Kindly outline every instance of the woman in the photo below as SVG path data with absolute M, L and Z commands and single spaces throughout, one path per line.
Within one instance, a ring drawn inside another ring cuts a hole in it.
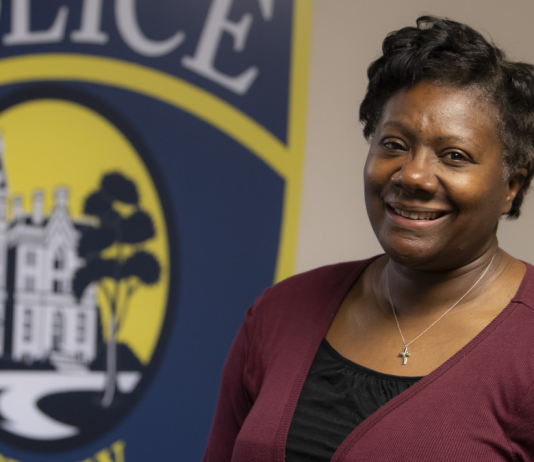
M 503 460 L 534 460 L 534 268 L 499 250 L 496 233 L 500 217 L 516 218 L 534 172 L 534 66 L 509 62 L 502 52 L 466 25 L 431 17 L 421 17 L 416 26 L 390 34 L 383 43 L 383 55 L 368 68 L 369 87 L 359 112 L 370 147 L 364 173 L 365 194 L 368 216 L 385 254 L 366 261 L 337 264 L 296 276 L 268 289 L 248 312 L 225 365 L 220 395 L 204 461 L 249 461 Z

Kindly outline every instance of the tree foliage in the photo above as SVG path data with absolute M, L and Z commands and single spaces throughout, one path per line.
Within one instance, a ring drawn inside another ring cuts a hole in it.
M 101 181 L 100 188 L 87 197 L 84 206 L 84 214 L 98 218 L 100 226 L 93 228 L 89 227 L 83 231 L 78 247 L 78 253 L 87 263 L 76 272 L 73 282 L 73 289 L 76 297 L 80 299 L 89 285 L 93 283 L 97 283 L 105 278 L 113 279 L 118 283 L 127 279 L 134 278 L 147 285 L 154 284 L 159 280 L 160 272 L 160 266 L 154 255 L 142 249 L 144 243 L 156 235 L 153 223 L 148 213 L 140 209 L 138 192 L 134 182 L 119 173 L 115 172 L 104 175 Z M 127 216 L 122 216 L 115 208 L 122 203 L 133 207 L 134 212 Z M 102 253 L 113 246 L 116 247 L 116 258 L 102 257 Z M 122 252 L 124 245 L 133 246 L 138 250 L 133 253 Z

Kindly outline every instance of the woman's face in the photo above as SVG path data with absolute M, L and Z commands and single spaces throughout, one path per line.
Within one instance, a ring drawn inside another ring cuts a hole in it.
M 409 89 L 401 91 L 392 97 L 385 106 L 373 137 L 364 172 L 366 206 L 373 229 L 386 253 L 397 262 L 414 269 L 435 270 L 454 268 L 473 261 L 495 242 L 499 217 L 509 211 L 513 200 L 525 176 L 521 170 L 507 180 L 503 179 L 502 145 L 498 135 L 494 107 L 471 92 L 422 82 Z

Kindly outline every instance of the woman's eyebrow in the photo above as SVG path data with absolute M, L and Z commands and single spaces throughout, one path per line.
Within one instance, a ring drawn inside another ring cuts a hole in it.
M 457 142 L 470 144 L 480 149 L 480 146 L 473 138 L 469 137 L 465 137 L 457 135 L 443 135 L 445 136 L 440 136 L 438 137 L 439 141 L 456 143 Z
M 480 145 L 471 137 L 451 134 L 452 135 L 440 135 L 436 138 L 444 142 L 449 142 L 456 143 L 454 142 L 466 143 L 470 144 L 480 149 Z M 397 120 L 391 120 L 385 122 L 381 124 L 383 128 L 396 128 L 402 131 L 407 132 L 413 132 L 413 128 L 410 127 L 401 121 Z
M 382 127 L 387 127 L 398 128 L 402 130 L 408 131 L 411 129 L 410 128 L 400 121 L 393 120 L 391 121 L 387 121 L 382 124 Z

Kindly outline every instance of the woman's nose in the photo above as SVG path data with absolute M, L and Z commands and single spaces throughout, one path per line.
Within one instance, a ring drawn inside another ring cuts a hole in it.
M 401 168 L 394 173 L 391 178 L 394 184 L 410 193 L 421 192 L 425 192 L 429 194 L 434 194 L 438 186 L 438 179 L 435 170 L 438 164 L 435 160 L 435 156 L 431 156 L 417 153 L 409 158 L 402 164 Z

